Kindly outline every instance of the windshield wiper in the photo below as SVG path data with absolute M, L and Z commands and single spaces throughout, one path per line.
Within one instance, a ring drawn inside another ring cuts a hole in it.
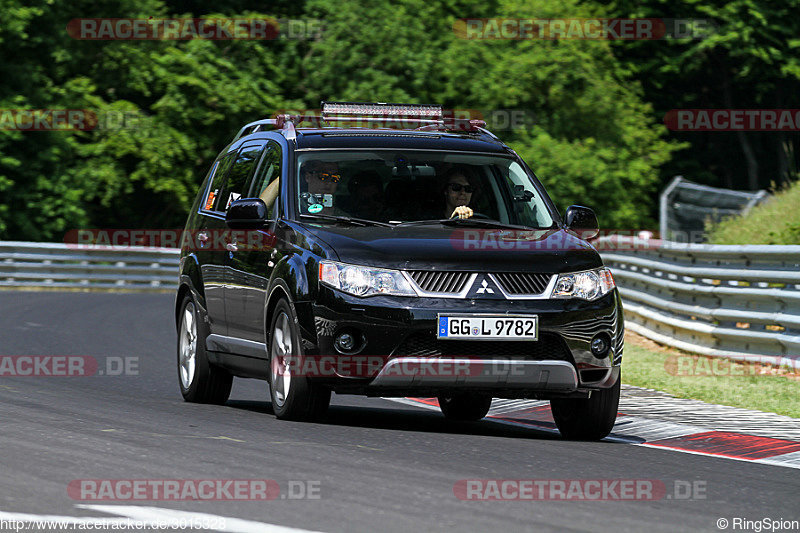
M 388 223 L 354 217 L 318 214 L 301 214 L 300 217 L 335 222 L 341 222 L 361 226 L 373 226 L 394 227 L 394 225 Z
M 547 229 L 535 227 L 518 225 L 486 219 L 476 218 L 468 218 L 464 219 L 458 218 L 453 218 L 449 219 L 435 219 L 414 221 L 404 222 L 397 225 L 400 226 L 432 225 L 439 224 L 449 226 L 476 226 L 494 228 L 506 228 L 526 230 L 537 229 Z

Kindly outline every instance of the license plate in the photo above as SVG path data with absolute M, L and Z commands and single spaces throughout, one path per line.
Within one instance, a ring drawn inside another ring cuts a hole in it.
M 538 317 L 534 315 L 440 315 L 438 317 L 437 339 L 468 340 L 538 340 Z

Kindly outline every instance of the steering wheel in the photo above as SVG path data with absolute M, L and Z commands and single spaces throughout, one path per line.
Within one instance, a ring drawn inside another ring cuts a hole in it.
M 492 219 L 487 215 L 474 211 L 470 218 Z M 456 214 L 449 219 L 454 219 L 461 218 Z

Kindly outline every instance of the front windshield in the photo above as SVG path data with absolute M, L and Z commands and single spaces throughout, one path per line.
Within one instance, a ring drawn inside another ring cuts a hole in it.
M 520 164 L 511 157 L 415 151 L 398 152 L 390 151 L 303 152 L 298 158 L 298 204 L 301 214 L 342 216 L 382 222 L 397 223 L 451 218 L 458 207 L 468 207 L 471 220 L 487 220 L 536 228 L 549 228 L 555 223 L 545 200 Z

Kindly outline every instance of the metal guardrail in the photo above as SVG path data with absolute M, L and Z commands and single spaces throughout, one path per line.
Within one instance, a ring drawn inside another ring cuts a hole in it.
M 660 235 L 665 238 L 683 242 L 703 242 L 705 238 L 705 224 L 707 220 L 717 222 L 723 218 L 738 215 L 745 215 L 756 205 L 768 198 L 768 193 L 764 190 L 752 192 L 712 187 L 691 182 L 677 175 L 660 195 Z
M 113 289 L 143 291 L 163 291 L 177 288 L 179 250 L 170 248 L 121 247 L 84 246 L 73 244 L 0 241 L 0 287 L 24 287 L 100 289 Z
M 606 264 L 610 267 L 622 295 L 627 328 L 660 343 L 695 353 L 743 359 L 766 355 L 784 358 L 783 363 L 797 365 L 800 360 L 800 245 L 781 246 L 771 245 L 699 245 L 625 237 L 605 237 L 595 242 Z M 0 241 L 0 287 L 38 287 L 148 291 L 175 290 L 177 283 L 179 250 L 170 248 L 104 247 L 61 244 Z
M 606 265 L 610 267 L 622 296 L 627 328 L 657 342 L 695 353 L 739 359 L 752 359 L 756 356 L 777 356 L 782 364 L 797 364 L 800 359 L 800 245 L 714 245 L 690 244 L 634 238 L 605 237 L 596 243 Z

